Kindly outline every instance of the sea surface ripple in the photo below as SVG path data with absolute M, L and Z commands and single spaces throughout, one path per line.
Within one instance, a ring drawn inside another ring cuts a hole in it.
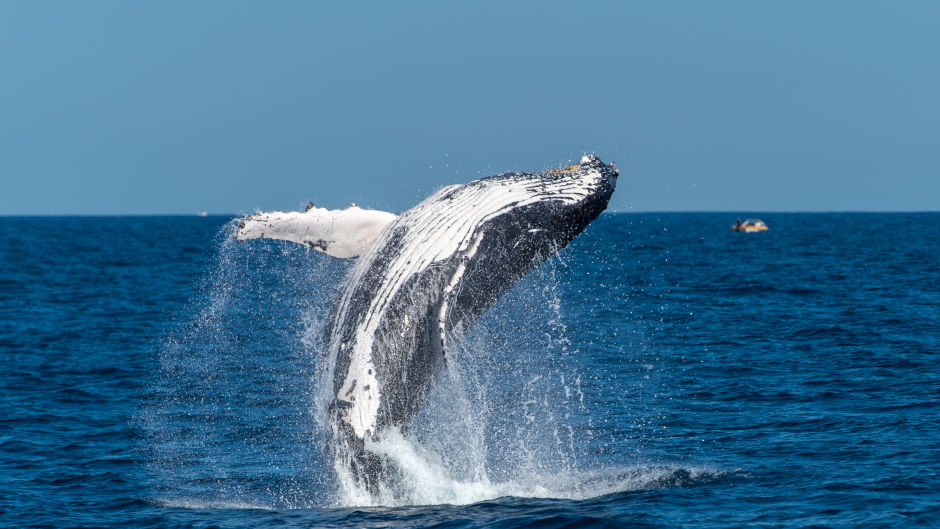
M 233 243 L 231 217 L 0 217 L 0 527 L 754 527 L 938 527 L 940 518 L 940 214 L 764 214 L 770 232 L 734 234 L 728 214 L 604 214 L 557 257 L 518 284 L 468 336 L 453 367 L 435 390 L 408 443 L 390 444 L 414 482 L 412 505 L 358 506 L 337 495 L 314 406 L 320 361 L 318 331 L 348 265 L 288 243 L 257 240 L 248 246 Z

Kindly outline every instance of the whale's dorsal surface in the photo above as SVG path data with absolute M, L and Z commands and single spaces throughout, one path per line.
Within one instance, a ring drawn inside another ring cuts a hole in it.
M 415 207 L 389 220 L 367 246 L 349 273 L 324 330 L 324 344 L 332 370 L 330 414 L 336 465 L 342 483 L 375 493 L 383 472 L 382 458 L 368 451 L 364 441 L 377 438 L 390 427 L 404 432 L 423 403 L 435 374 L 444 366 L 450 342 L 460 336 L 519 279 L 573 239 L 605 209 L 615 186 L 618 171 L 590 154 L 574 166 L 542 172 L 502 174 L 440 189 Z M 324 228 L 307 229 L 297 218 L 288 230 L 295 241 L 298 233 L 315 235 Z M 248 219 L 240 229 L 270 226 L 272 222 L 260 214 Z

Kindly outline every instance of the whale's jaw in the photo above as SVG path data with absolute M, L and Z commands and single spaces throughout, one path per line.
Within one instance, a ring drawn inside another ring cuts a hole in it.
M 444 366 L 454 341 L 518 280 L 572 240 L 605 209 L 616 184 L 618 170 L 590 154 L 573 166 L 536 173 L 508 173 L 442 189 L 389 223 L 355 265 L 332 312 L 324 337 L 332 367 L 332 400 L 329 405 L 336 469 L 352 486 L 375 497 L 386 472 L 381 457 L 369 451 L 366 445 L 391 428 L 405 432 L 422 405 L 435 374 Z

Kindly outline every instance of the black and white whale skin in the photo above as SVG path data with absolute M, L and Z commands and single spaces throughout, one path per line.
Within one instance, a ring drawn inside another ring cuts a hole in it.
M 436 374 L 444 367 L 451 344 L 470 329 L 474 322 L 523 276 L 573 239 L 606 208 L 617 181 L 618 170 L 589 154 L 574 166 L 542 172 L 502 174 L 443 188 L 400 216 L 379 219 L 386 226 L 362 248 L 362 255 L 351 270 L 325 327 L 324 342 L 333 369 L 330 414 L 337 473 L 360 489 L 375 495 L 384 473 L 382 459 L 368 450 L 366 440 L 376 439 L 387 429 L 406 431 L 424 401 Z M 298 241 L 329 253 L 335 238 L 319 238 L 302 222 L 279 212 L 248 217 L 239 230 L 238 238 L 271 237 Z M 358 252 L 343 248 L 343 256 Z M 357 210 L 356 219 L 369 210 Z

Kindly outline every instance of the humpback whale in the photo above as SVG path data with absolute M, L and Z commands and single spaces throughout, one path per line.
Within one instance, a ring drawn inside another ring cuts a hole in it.
M 310 204 L 304 212 L 276 212 L 252 214 L 240 224 L 236 239 L 274 238 L 296 242 L 340 258 L 359 257 L 349 272 L 325 325 L 323 341 L 331 370 L 328 410 L 335 469 L 343 481 L 375 496 L 386 472 L 381 457 L 369 451 L 367 444 L 390 428 L 405 432 L 424 401 L 436 373 L 445 367 L 454 342 L 517 281 L 574 238 L 607 207 L 620 171 L 593 155 L 586 155 L 575 165 L 546 171 L 506 173 L 443 188 L 400 216 L 353 206 L 344 210 L 327 210 Z

